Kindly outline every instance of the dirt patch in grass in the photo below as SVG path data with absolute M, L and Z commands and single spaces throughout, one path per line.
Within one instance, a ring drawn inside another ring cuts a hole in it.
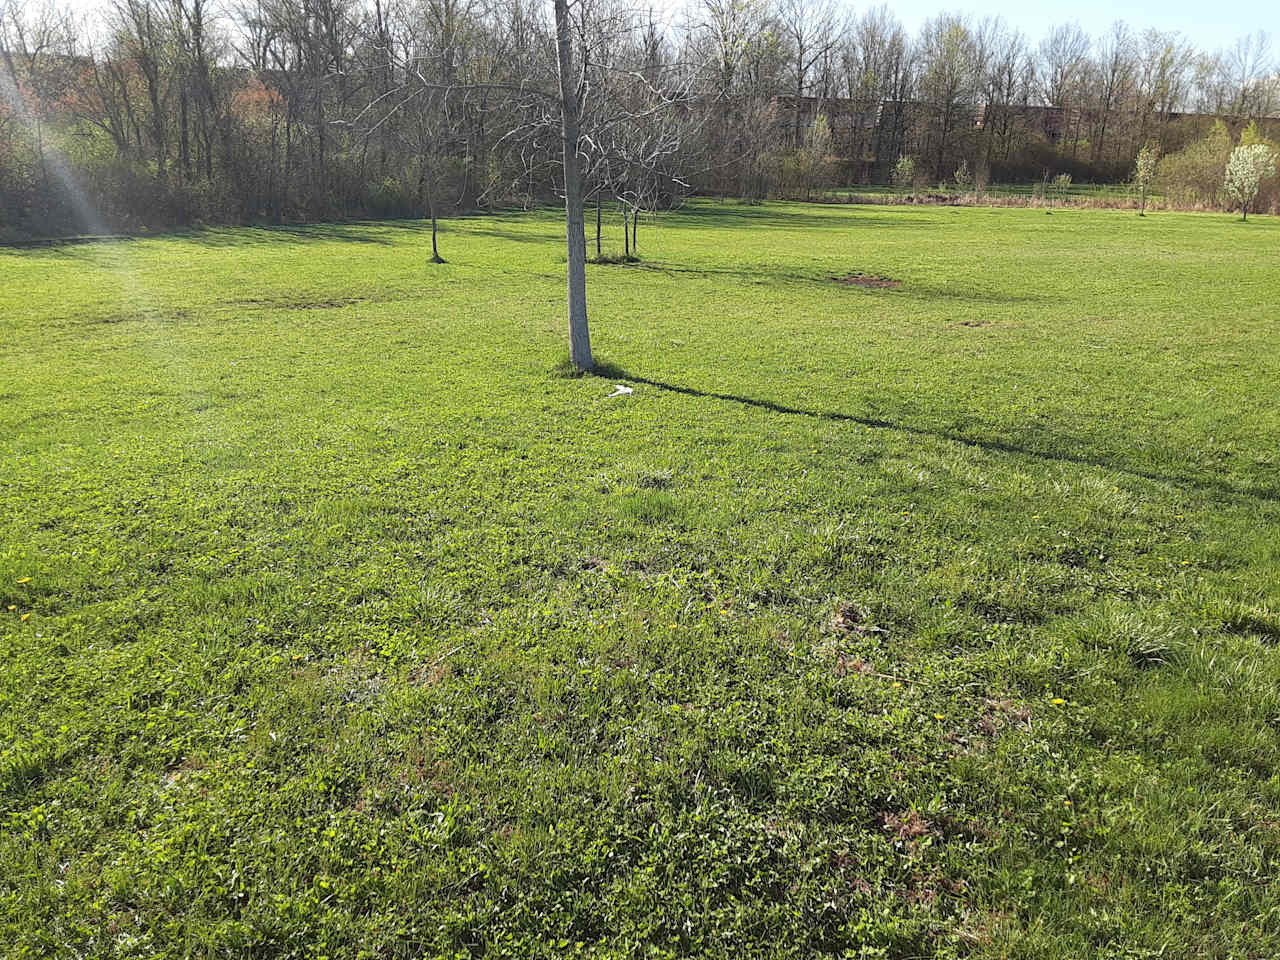
M 859 272 L 855 272 L 842 277 L 829 277 L 832 281 L 843 284 L 875 289 L 890 289 L 902 287 L 902 282 L 881 276 Z
M 838 602 L 830 624 L 831 631 L 840 634 L 883 634 L 887 631 L 873 624 L 868 614 L 854 603 L 844 602 Z

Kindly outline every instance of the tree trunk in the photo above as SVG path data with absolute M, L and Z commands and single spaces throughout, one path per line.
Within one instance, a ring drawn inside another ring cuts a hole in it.
M 439 254 L 437 241 L 438 227 L 433 195 L 429 178 L 424 176 L 420 182 L 423 189 L 431 222 L 432 234 L 432 263 L 441 264 L 446 262 Z
M 554 0 L 559 78 L 561 92 L 563 167 L 566 214 L 567 273 L 568 312 L 571 362 L 580 370 L 591 371 L 594 366 L 591 352 L 587 314 L 585 262 L 584 196 L 578 155 L 579 123 L 579 102 L 576 87 L 568 0 Z
M 630 237 L 629 215 L 625 205 L 623 205 L 624 246 L 624 256 L 629 259 L 631 254 Z
M 801 144 L 802 128 L 801 106 L 804 84 L 804 76 L 803 65 L 804 49 L 802 45 L 798 50 L 797 71 L 797 81 L 795 97 L 794 134 L 793 148 L 798 150 Z
M 597 261 L 602 260 L 601 235 L 602 220 L 601 199 L 600 195 L 597 191 L 596 200 L 596 235 L 595 239 L 596 243 Z
M 43 130 L 41 120 L 37 117 L 34 124 L 35 129 L 38 155 L 44 192 L 46 198 L 50 196 L 50 190 L 49 177 L 43 143 Z
M 639 206 L 633 209 L 632 226 L 632 250 L 638 258 L 638 228 Z
M 188 113 L 188 99 L 185 88 L 179 91 L 179 145 L 181 176 L 184 181 L 190 180 L 190 141 L 188 129 L 189 124 Z

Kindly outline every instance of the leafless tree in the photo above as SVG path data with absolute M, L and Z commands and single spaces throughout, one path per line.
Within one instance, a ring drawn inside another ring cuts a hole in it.
M 21 0 L 0 0 L 0 63 L 8 85 L 0 120 L 0 232 L 80 228 L 48 161 L 69 156 L 109 217 L 120 226 L 371 215 L 422 216 L 501 203 L 566 202 L 566 247 L 571 213 L 564 149 L 565 91 L 577 99 L 576 159 L 583 207 L 621 200 L 629 212 L 628 249 L 640 212 L 675 202 L 689 190 L 755 200 L 804 185 L 819 113 L 829 119 L 830 151 L 850 180 L 887 180 L 899 155 L 914 155 L 920 171 L 947 178 L 962 161 L 980 178 L 1027 180 L 1051 168 L 1081 180 L 1123 179 L 1148 140 L 1169 157 L 1207 132 L 1212 115 L 1222 115 L 1233 138 L 1251 118 L 1270 139 L 1280 135 L 1276 55 L 1265 34 L 1250 35 L 1225 52 L 1198 51 L 1181 36 L 1116 26 L 1093 42 L 1075 24 L 1056 28 L 1036 46 L 998 20 L 942 16 L 912 39 L 885 6 L 849 16 L 850 0 L 696 0 L 670 25 L 623 0 L 564 0 L 560 19 L 548 0 L 96 0 L 101 31 L 40 27 L 71 22 L 63 13 Z M 561 77 L 557 29 L 567 29 L 571 74 Z M 574 329 L 581 326 L 585 300 L 574 293 Z
M 1276 106 L 1277 63 L 1273 53 L 1270 35 L 1261 30 L 1238 39 L 1223 58 L 1223 64 L 1231 92 L 1228 112 L 1240 117 L 1261 118 L 1270 113 Z
M 1086 77 L 1086 100 L 1090 110 L 1092 129 L 1090 134 L 1092 158 L 1095 163 L 1103 159 L 1108 128 L 1117 106 L 1131 95 L 1135 78 L 1136 66 L 1132 33 L 1124 21 L 1116 21 L 1108 33 L 1099 40 L 1097 58 L 1089 67 Z
M 841 10 L 833 0 L 781 0 L 776 15 L 779 29 L 785 41 L 790 63 L 789 67 L 795 99 L 794 144 L 800 145 L 805 112 L 801 108 L 801 102 L 810 90 L 812 75 L 816 66 L 827 60 L 843 39 L 845 26 Z
M 933 140 L 930 151 L 936 177 L 945 176 L 944 165 L 951 140 L 967 114 L 971 115 L 981 73 L 980 55 L 971 26 L 965 18 L 954 15 L 943 15 L 928 21 L 922 27 L 919 44 L 920 68 L 920 95 L 928 111 L 928 128 Z

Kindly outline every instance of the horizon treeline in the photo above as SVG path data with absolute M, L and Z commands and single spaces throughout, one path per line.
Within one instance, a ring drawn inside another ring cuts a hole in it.
M 556 40 L 547 2 L 524 0 L 107 0 L 91 21 L 56 5 L 0 0 L 0 238 L 218 223 L 408 216 L 551 201 L 559 194 Z M 1118 183 L 1130 178 L 1138 151 L 1150 143 L 1171 161 L 1249 135 L 1274 137 L 1280 126 L 1280 66 L 1267 34 L 1240 23 L 1241 39 L 1224 51 L 1203 50 L 1181 35 L 1116 23 L 1093 35 L 1071 22 L 1030 38 L 998 19 L 943 12 L 909 33 L 887 6 L 858 8 L 828 0 L 695 0 L 673 17 L 611 0 L 580 0 L 572 5 L 579 96 L 596 107 L 586 112 L 578 148 L 607 173 L 590 182 L 591 202 L 621 201 L 631 210 L 662 208 L 691 193 L 750 198 L 807 195 L 815 188 L 889 182 L 899 157 L 910 156 L 920 184 L 966 178 L 981 185 L 1071 176 L 1075 182 Z M 629 169 L 646 170 L 645 189 L 627 181 Z M 1214 203 L 1209 174 L 1195 202 Z M 610 94 L 640 87 L 641 100 Z

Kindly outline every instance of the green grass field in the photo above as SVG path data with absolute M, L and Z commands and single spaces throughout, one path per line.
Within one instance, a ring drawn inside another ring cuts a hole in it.
M 448 222 L 438 268 L 418 223 L 238 230 L 0 253 L 0 952 L 9 957 L 789 957 L 1272 958 L 1280 952 L 1280 219 L 1064 210 L 697 205 L 639 229 L 644 265 L 588 267 L 594 346 L 608 377 L 566 376 L 562 225 L 552 213 Z M 900 280 L 899 289 L 866 289 L 830 280 L 858 272 Z

